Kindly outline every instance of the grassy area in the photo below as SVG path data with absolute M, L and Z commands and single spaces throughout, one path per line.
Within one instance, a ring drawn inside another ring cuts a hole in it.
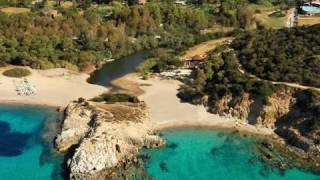
M 7 14 L 16 14 L 27 13 L 31 12 L 31 9 L 29 8 L 21 8 L 11 7 L 7 7 L 5 8 L 1 8 L 0 11 Z
M 268 10 L 267 11 L 263 11 L 255 15 L 256 21 L 262 25 L 268 28 L 281 28 L 285 26 L 286 25 L 286 21 L 287 17 L 285 16 L 276 16 L 277 13 L 278 15 L 277 11 L 271 10 L 272 11 Z
M 279 7 L 268 4 L 260 5 L 252 4 L 251 3 L 250 8 L 254 9 L 255 13 L 254 17 L 255 17 L 257 23 L 267 28 L 281 28 L 286 26 L 286 19 L 287 19 L 285 11 L 279 11 Z
M 7 70 L 3 72 L 3 76 L 4 75 L 8 77 L 14 77 L 19 78 L 28 76 L 32 73 L 27 69 L 23 68 L 14 68 Z

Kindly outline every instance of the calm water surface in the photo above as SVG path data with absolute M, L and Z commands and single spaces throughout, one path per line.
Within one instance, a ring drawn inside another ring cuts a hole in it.
M 149 54 L 148 51 L 143 51 L 119 59 L 105 64 L 99 69 L 93 72 L 88 80 L 88 82 L 104 86 L 111 86 L 110 82 L 125 75 L 136 71 L 137 66 L 145 60 Z
M 150 155 L 151 159 L 145 165 L 148 173 L 156 180 L 242 180 L 265 180 L 319 180 L 320 176 L 310 173 L 295 169 L 288 170 L 283 174 L 281 174 L 277 171 L 267 170 L 262 162 L 258 160 L 254 152 L 254 145 L 257 141 L 257 139 L 250 137 L 242 137 L 237 134 L 227 132 L 208 130 L 193 130 L 183 130 L 165 131 L 163 136 L 167 139 L 168 147 L 160 149 L 146 150 L 141 153 Z
M 38 180 L 61 179 L 61 171 L 62 157 L 49 152 L 52 148 L 50 142 L 52 139 L 45 140 L 41 137 L 47 121 L 55 121 L 59 118 L 59 114 L 54 109 L 34 106 L 22 106 L 0 105 L 0 179 L 7 180 Z

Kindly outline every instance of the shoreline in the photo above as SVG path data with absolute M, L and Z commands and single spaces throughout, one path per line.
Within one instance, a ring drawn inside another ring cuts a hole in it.
M 161 110 L 164 105 L 155 103 L 153 102 L 162 99 L 160 94 L 164 94 L 170 96 L 168 100 L 169 104 L 164 104 L 172 109 L 178 108 L 176 112 L 172 112 L 167 117 L 165 112 L 161 112 L 161 114 L 149 113 L 150 123 L 153 130 L 160 131 L 171 129 L 212 129 L 232 131 L 236 131 L 240 133 L 257 135 L 276 136 L 272 129 L 260 128 L 247 124 L 238 119 L 221 116 L 207 112 L 204 107 L 181 102 L 176 96 L 179 87 L 182 83 L 180 81 L 171 79 L 170 80 L 154 77 L 147 80 L 141 80 L 136 73 L 131 73 L 115 80 L 112 82 L 116 87 L 120 82 L 126 85 L 124 88 L 120 87 L 125 93 L 131 92 L 133 88 L 132 94 L 137 96 L 142 100 L 146 102 L 149 111 L 156 109 Z M 15 97 L 9 96 L 0 97 L 0 105 L 9 105 L 16 106 L 20 105 L 25 106 L 39 106 L 52 108 L 58 111 L 65 108 L 68 104 L 77 99 L 70 99 L 70 96 L 63 101 L 52 101 L 44 97 L 36 98 L 33 96 L 28 97 L 15 95 Z M 55 79 L 58 78 L 65 78 L 64 75 L 60 75 L 59 71 L 70 72 L 65 69 L 50 69 L 52 76 L 45 76 L 45 78 Z M 84 77 L 84 83 L 90 86 L 102 88 L 106 90 L 110 90 L 110 87 L 104 87 L 97 85 L 88 83 Z M 200 116 L 194 116 L 194 119 L 190 118 L 183 120 L 185 115 L 189 113 L 183 113 L 188 112 L 192 114 L 197 114 Z M 33 74 L 40 75 L 39 70 L 32 70 Z M 17 78 L 11 78 L 5 77 L 10 80 L 17 80 Z M 66 75 L 69 76 L 80 76 L 76 74 Z M 86 74 L 80 74 L 83 76 L 89 76 Z M 170 98 L 173 105 L 170 106 Z M 153 94 L 149 97 L 148 97 L 150 93 Z M 169 90 L 167 94 L 165 90 Z M 0 70 L 7 69 L 7 67 Z
M 15 106 L 38 106 L 43 107 L 56 109 L 57 110 L 61 108 L 65 108 L 66 107 L 58 104 L 51 103 L 53 104 L 48 103 L 44 103 L 33 101 L 23 102 L 19 102 L 22 100 L 0 100 L 0 105 Z
M 278 138 L 275 133 L 271 133 L 261 129 L 257 128 L 240 126 L 230 126 L 226 125 L 208 124 L 202 124 L 192 123 L 188 124 L 184 123 L 186 124 L 165 124 L 152 129 L 160 132 L 162 131 L 171 130 L 179 129 L 177 130 L 186 129 L 197 129 L 214 130 L 219 130 L 229 132 L 236 132 L 242 134 L 260 136 L 270 136 L 270 138 Z
M 242 134 L 249 134 L 263 136 L 270 136 L 270 138 L 277 138 L 277 135 L 275 134 L 273 129 L 256 127 L 236 118 L 217 115 L 217 114 L 208 113 L 204 106 L 181 102 L 177 95 L 179 87 L 183 84 L 180 81 L 171 79 L 162 79 L 158 77 L 153 77 L 147 80 L 140 79 L 136 73 L 132 73 L 115 80 L 125 83 L 135 84 L 135 87 L 138 86 L 143 90 L 143 94 L 138 94 L 139 99 L 145 102 L 149 111 L 148 115 L 150 120 L 150 125 L 154 131 L 160 131 L 174 129 L 211 129 L 231 131 L 236 131 Z M 126 89 L 128 92 L 130 89 Z

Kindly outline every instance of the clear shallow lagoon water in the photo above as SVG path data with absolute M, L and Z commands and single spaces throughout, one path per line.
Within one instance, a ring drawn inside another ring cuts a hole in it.
M 55 156 L 47 151 L 53 146 L 42 139 L 41 136 L 47 120 L 57 120 L 59 114 L 54 109 L 34 106 L 22 106 L 0 105 L 0 179 L 7 180 L 40 180 L 61 179 L 60 173 L 60 169 L 62 161 L 62 156 Z
M 213 179 L 222 180 L 257 180 L 261 179 L 280 180 L 319 180 L 320 176 L 307 172 L 295 169 L 289 170 L 282 174 L 277 171 L 269 171 L 264 168 L 263 163 L 256 158 L 253 146 L 257 141 L 257 139 L 250 137 L 241 137 L 240 135 L 228 132 L 208 130 L 200 130 L 191 129 L 187 130 L 172 130 L 163 132 L 164 137 L 167 141 L 168 147 L 160 149 L 146 150 L 141 153 L 150 155 L 151 159 L 145 164 L 148 174 L 156 180 L 215 180 Z

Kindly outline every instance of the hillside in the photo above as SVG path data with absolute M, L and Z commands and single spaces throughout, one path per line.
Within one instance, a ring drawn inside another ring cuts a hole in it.
M 275 81 L 280 81 L 298 83 L 311 86 L 320 87 L 320 24 L 308 27 L 299 27 L 291 29 L 285 29 L 269 31 L 267 30 L 259 31 L 256 33 L 248 33 L 234 42 L 232 46 L 237 52 L 237 57 L 244 68 L 249 72 L 263 79 Z
M 288 30 L 276 30 L 265 33 L 258 32 L 257 35 L 251 34 L 246 36 L 252 37 L 259 36 L 261 41 L 255 41 L 253 40 L 244 42 L 243 37 L 236 40 L 231 47 L 238 48 L 234 50 L 227 46 L 222 46 L 211 52 L 206 62 L 200 67 L 194 70 L 190 78 L 185 80 L 185 84 L 180 89 L 178 96 L 184 101 L 190 102 L 194 104 L 204 104 L 209 112 L 216 113 L 225 116 L 233 116 L 241 119 L 245 122 L 253 125 L 271 128 L 289 144 L 303 150 L 308 154 L 319 153 L 316 147 L 319 145 L 320 121 L 318 116 L 320 112 L 320 95 L 318 91 L 310 89 L 302 88 L 306 86 L 290 86 L 285 83 L 273 83 L 270 78 L 262 73 L 269 74 L 274 74 L 278 69 L 279 73 L 278 80 L 289 77 L 292 79 L 284 79 L 290 82 L 295 82 L 304 84 L 308 84 L 313 87 L 318 86 L 318 76 L 319 66 L 301 61 L 295 57 L 308 58 L 314 57 L 319 51 L 317 51 L 317 40 L 312 41 L 313 48 L 309 49 L 303 48 L 298 52 L 289 48 L 299 44 L 299 40 L 305 42 L 303 39 L 310 39 L 310 33 L 318 30 L 317 26 L 312 27 L 303 27 L 302 30 L 294 29 L 292 31 L 296 36 L 286 36 L 288 39 L 282 37 L 282 32 L 288 32 Z M 269 62 L 263 55 L 273 49 L 271 41 L 267 41 L 271 47 L 265 47 L 265 51 L 259 48 L 264 44 L 263 40 L 271 34 L 275 35 L 272 41 L 276 41 L 278 51 L 286 50 L 293 58 L 282 61 L 276 61 L 278 53 L 274 53 L 270 58 L 276 59 Z M 290 71 L 286 73 L 280 71 L 280 68 L 285 66 L 295 70 L 296 79 L 290 76 Z M 306 81 L 304 74 L 306 72 L 313 74 L 314 81 Z M 239 61 L 245 68 L 251 74 L 242 72 L 239 66 Z M 256 57 L 261 57 L 254 60 L 249 55 Z M 299 37 L 295 40 L 291 40 L 290 37 Z M 270 66 L 275 68 L 274 72 L 270 70 Z M 277 41 L 276 33 L 280 34 Z M 299 65 L 305 68 L 298 69 Z M 236 53 L 238 49 L 240 53 Z M 303 52 L 298 56 L 299 52 Z M 280 43 L 281 40 L 285 41 Z
M 139 4 L 135 1 L 72 1 L 45 1 L 33 2 L 29 0 L 23 0 L 15 2 L 0 1 L 2 11 L 0 15 L 0 65 L 12 64 L 17 65 L 26 65 L 35 68 L 45 69 L 59 67 L 86 71 L 94 66 L 98 66 L 104 63 L 106 59 L 122 57 L 145 49 L 164 48 L 172 50 L 177 54 L 196 44 L 219 37 L 234 35 L 239 28 L 251 27 L 255 20 L 250 18 L 255 8 L 248 10 L 247 5 L 253 5 L 257 8 L 268 7 L 268 11 L 277 8 L 280 4 L 262 3 L 258 1 L 253 2 L 241 1 L 217 1 L 189 2 L 185 5 L 180 5 L 173 2 L 149 2 L 143 5 Z M 18 9 L 13 7 L 28 10 L 28 13 L 13 13 L 4 10 Z M 221 32 L 220 28 L 212 27 L 224 27 L 235 31 L 227 32 Z M 206 33 L 201 33 L 209 29 L 213 30 Z

